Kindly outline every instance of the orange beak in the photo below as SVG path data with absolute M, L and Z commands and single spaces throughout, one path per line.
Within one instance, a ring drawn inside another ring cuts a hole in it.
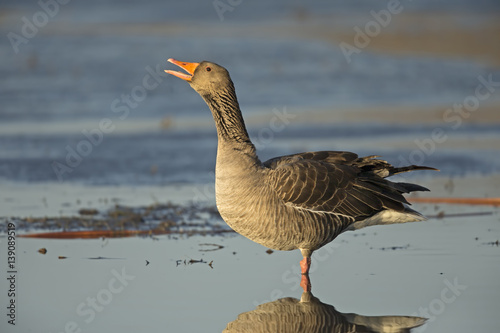
M 183 62 L 176 60 L 172 58 L 168 58 L 168 62 L 172 63 L 180 67 L 190 74 L 187 74 L 171 70 L 165 70 L 166 73 L 176 76 L 186 81 L 190 82 L 194 73 L 195 69 L 198 67 L 199 63 L 195 63 Z

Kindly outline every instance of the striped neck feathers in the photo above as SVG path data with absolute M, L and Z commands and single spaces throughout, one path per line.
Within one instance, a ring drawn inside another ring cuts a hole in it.
M 215 122 L 219 139 L 227 140 L 242 143 L 247 143 L 251 144 L 251 142 L 246 129 L 237 98 L 235 93 L 234 86 L 232 84 L 216 91 L 211 91 L 202 95 L 203 99 L 205 100 L 211 111 Z

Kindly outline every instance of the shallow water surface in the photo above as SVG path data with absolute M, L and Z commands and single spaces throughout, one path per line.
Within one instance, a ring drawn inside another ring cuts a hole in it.
M 493 242 L 499 234 L 498 215 L 492 211 L 492 215 L 472 217 L 434 219 L 424 222 L 390 226 L 374 227 L 343 235 L 314 254 L 311 278 L 313 295 L 302 295 L 298 262 L 301 258 L 299 251 L 267 253 L 265 248 L 238 235 L 224 236 L 160 236 L 140 238 L 80 240 L 60 240 L 17 238 L 17 305 L 17 332 L 61 332 L 74 324 L 84 332 L 110 331 L 133 332 L 139 330 L 179 332 L 218 332 L 238 328 L 249 317 L 276 322 L 283 321 L 291 326 L 312 317 L 331 320 L 340 333 L 357 323 L 359 330 L 384 324 L 397 325 L 422 323 L 417 320 L 403 317 L 427 317 L 427 323 L 415 331 L 445 332 L 472 331 L 495 331 L 500 322 L 495 313 L 500 295 L 498 276 L 500 272 L 500 248 Z M 396 318 L 366 318 L 369 316 L 405 316 Z M 3 254 L 6 245 L 4 236 L 0 244 Z M 446 210 L 459 213 L 464 209 L 452 208 Z M 3 255 L 0 263 L 4 268 L 6 259 Z M 12 329 L 2 320 L 1 327 Z M 37 251 L 42 248 L 47 249 L 44 255 Z M 249 332 L 262 329 L 254 326 Z M 1 280 L 5 291 L 6 279 Z

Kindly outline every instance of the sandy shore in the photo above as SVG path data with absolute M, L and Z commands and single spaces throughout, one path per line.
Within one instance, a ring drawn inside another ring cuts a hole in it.
M 294 110 L 298 117 L 297 121 L 313 124 L 336 123 L 354 123 L 375 122 L 387 124 L 443 124 L 450 123 L 445 113 L 452 105 L 424 106 L 394 105 L 383 106 L 346 108 L 306 110 Z M 460 117 L 462 124 L 496 124 L 500 123 L 500 103 L 491 103 L 493 104 L 480 105 L 478 109 L 470 113 L 468 117 Z M 259 118 L 248 117 L 250 121 L 255 121 Z
M 478 61 L 490 66 L 498 68 L 500 64 L 500 16 L 493 13 L 488 15 L 473 13 L 467 16 L 453 13 L 419 12 L 403 13 L 392 16 L 388 25 L 381 28 L 379 33 L 372 37 L 368 45 L 361 49 L 372 52 L 387 53 L 405 56 L 435 56 L 449 59 Z M 43 30 L 42 34 L 57 35 L 98 35 L 105 34 L 135 36 L 142 35 L 148 36 L 163 35 L 201 36 L 277 38 L 302 38 L 323 40 L 338 46 L 343 42 L 353 45 L 357 32 L 353 29 L 358 26 L 362 31 L 366 23 L 375 19 L 367 13 L 364 15 L 351 15 L 348 20 L 344 17 L 334 15 L 326 17 L 308 16 L 292 17 L 289 22 L 277 25 L 273 22 L 263 22 L 259 25 L 233 22 L 229 30 L 224 24 L 198 23 L 195 27 L 191 22 L 186 24 L 174 23 L 126 23 L 82 25 L 75 24 L 69 25 L 63 22 L 55 22 Z
M 500 67 L 500 19 L 499 15 L 483 16 L 471 15 L 467 17 L 461 17 L 456 15 L 443 13 L 418 13 L 406 14 L 396 15 L 388 27 L 372 40 L 367 48 L 372 51 L 385 52 L 407 56 L 424 55 L 440 56 L 449 59 L 468 59 L 481 62 L 496 67 Z M 353 40 L 355 32 L 349 33 L 331 34 L 330 38 L 337 42 Z

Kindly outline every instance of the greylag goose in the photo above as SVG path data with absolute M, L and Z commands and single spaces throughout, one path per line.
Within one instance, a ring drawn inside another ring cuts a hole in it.
M 429 191 L 425 187 L 414 184 L 388 181 L 386 177 L 413 170 L 437 170 L 429 167 L 412 165 L 404 167 L 395 167 L 376 156 L 359 157 L 355 153 L 340 151 L 329 151 L 307 152 L 273 158 L 261 163 L 247 132 L 231 78 L 226 69 L 212 62 L 191 63 L 168 59 L 172 63 L 184 69 L 187 73 L 170 70 L 164 71 L 188 82 L 194 90 L 200 94 L 210 108 L 217 128 L 218 142 L 216 166 L 216 205 L 224 221 L 238 233 L 268 248 L 286 251 L 300 249 L 303 259 L 300 263 L 302 274 L 301 286 L 307 291 L 311 289 L 308 275 L 312 253 L 333 240 L 340 234 L 348 230 L 355 230 L 368 226 L 426 220 L 424 216 L 410 208 L 403 194 L 415 191 Z

